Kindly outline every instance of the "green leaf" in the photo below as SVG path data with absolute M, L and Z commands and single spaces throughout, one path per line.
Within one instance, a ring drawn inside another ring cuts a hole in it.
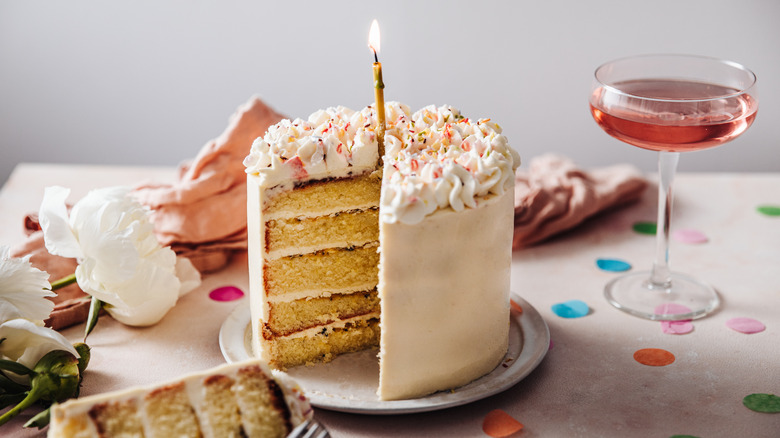
M 84 341 L 86 341 L 87 337 L 95 327 L 97 323 L 100 311 L 102 308 L 104 303 L 98 299 L 93 296 L 91 300 L 88 318 L 86 327 L 85 332 Z
M 21 393 L 29 390 L 29 386 L 25 386 L 14 381 L 9 378 L 0 370 L 0 387 L 4 392 L 11 393 Z
M 22 393 L 4 394 L 0 395 L 0 409 L 4 409 L 10 406 L 15 405 L 22 401 L 26 395 L 23 391 Z
M 90 361 L 91 355 L 91 348 L 85 343 L 75 343 L 74 347 L 79 355 L 78 369 L 81 376 L 83 377 L 83 374 L 87 367 Z
M 29 375 L 33 374 L 33 370 L 30 369 L 25 366 L 14 361 L 4 359 L 0 359 L 0 369 L 12 372 L 16 374 L 23 375 Z
M 23 427 L 28 428 L 35 427 L 41 429 L 45 427 L 49 424 L 50 420 L 50 412 L 51 406 L 36 415 L 23 425 Z

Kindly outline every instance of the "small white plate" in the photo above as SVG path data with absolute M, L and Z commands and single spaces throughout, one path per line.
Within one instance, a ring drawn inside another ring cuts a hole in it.
M 548 327 L 537 310 L 520 297 L 513 295 L 511 299 L 522 307 L 522 314 L 512 310 L 511 314 L 508 352 L 501 364 L 488 374 L 468 384 L 453 390 L 442 391 L 420 398 L 404 400 L 384 401 L 379 399 L 376 394 L 379 372 L 377 348 L 339 356 L 329 363 L 312 366 L 301 366 L 289 369 L 284 373 L 296 381 L 314 406 L 335 411 L 368 414 L 398 414 L 431 411 L 462 405 L 499 393 L 513 386 L 530 373 L 541 361 L 549 349 L 550 337 Z M 247 299 L 243 299 L 223 323 L 219 335 L 220 348 L 225 359 L 231 363 L 251 358 L 251 344 L 250 315 Z

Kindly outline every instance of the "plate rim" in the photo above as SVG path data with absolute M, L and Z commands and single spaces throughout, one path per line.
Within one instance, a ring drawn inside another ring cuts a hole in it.
M 390 415 L 433 411 L 459 406 L 483 399 L 507 390 L 521 381 L 541 363 L 549 349 L 550 337 L 549 328 L 539 312 L 528 302 L 513 292 L 509 297 L 522 308 L 522 313 L 512 309 L 510 314 L 511 322 L 515 323 L 521 338 L 520 353 L 507 364 L 506 356 L 494 370 L 474 381 L 450 391 L 441 391 L 419 398 L 400 400 L 389 400 L 363 401 L 360 406 L 350 405 L 337 398 L 327 397 L 303 388 L 304 393 L 313 406 L 328 410 L 349 413 L 377 415 Z M 227 362 L 236 362 L 253 357 L 247 350 L 244 338 L 251 319 L 247 299 L 242 298 L 220 327 L 219 338 L 220 351 Z M 498 379 L 499 384 L 474 392 L 474 387 Z M 274 374 L 287 374 L 281 371 L 274 370 Z M 242 340 L 238 347 L 237 339 Z

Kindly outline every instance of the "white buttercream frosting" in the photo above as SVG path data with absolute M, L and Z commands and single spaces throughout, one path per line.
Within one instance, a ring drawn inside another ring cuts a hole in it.
M 520 162 L 519 156 L 509 145 L 499 125 L 489 119 L 472 120 L 462 116 L 458 110 L 450 106 L 428 106 L 412 114 L 406 105 L 396 102 L 386 102 L 384 177 L 381 199 L 380 219 L 385 222 L 418 223 L 438 209 L 450 207 L 456 211 L 476 207 L 482 198 L 502 194 L 514 181 L 514 173 Z M 261 185 L 269 187 L 292 182 L 360 174 L 375 167 L 378 159 L 378 146 L 375 130 L 377 125 L 375 111 L 369 106 L 358 112 L 342 106 L 314 112 L 308 119 L 284 120 L 271 127 L 264 136 L 256 140 L 244 162 L 247 173 L 259 176 Z
M 451 207 L 454 211 L 461 211 L 465 208 L 475 208 L 480 199 L 492 195 L 502 195 L 514 182 L 514 173 L 520 161 L 518 154 L 510 147 L 499 125 L 489 119 L 472 120 L 462 116 L 458 110 L 450 106 L 428 106 L 407 117 L 394 121 L 392 129 L 388 129 L 385 137 L 384 178 L 380 210 L 381 220 L 388 223 L 400 222 L 410 224 L 419 223 L 426 216 L 441 208 Z
M 334 177 L 342 177 L 363 172 L 375 168 L 378 158 L 376 134 L 376 117 L 372 114 L 373 110 L 369 106 L 358 113 L 346 107 L 339 106 L 317 111 L 309 116 L 307 120 L 298 119 L 292 120 L 286 119 L 270 127 L 264 136 L 257 139 L 253 142 L 250 153 L 244 160 L 247 173 L 258 175 L 264 186 L 271 187 L 282 183 Z

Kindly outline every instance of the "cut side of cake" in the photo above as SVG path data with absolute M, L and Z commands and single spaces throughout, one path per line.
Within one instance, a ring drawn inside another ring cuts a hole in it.
M 276 171 L 248 175 L 248 221 L 250 272 L 250 305 L 252 309 L 253 348 L 256 355 L 278 369 L 330 360 L 337 355 L 377 346 L 379 338 L 378 264 L 379 204 L 382 174 L 377 169 L 378 153 L 370 138 L 360 137 L 370 133 L 365 127 L 368 117 L 341 107 L 314 113 L 308 120 L 284 121 L 270 129 L 266 136 L 270 142 L 255 142 L 254 150 L 262 148 L 267 152 L 257 157 L 257 164 Z M 305 138 L 299 145 L 297 136 Z M 304 167 L 301 156 L 308 162 Z M 342 157 L 349 153 L 349 160 Z
M 519 159 L 496 124 L 487 119 L 469 120 L 452 107 L 427 107 L 411 115 L 407 106 L 392 101 L 386 105 L 387 124 L 383 141 L 385 156 L 379 157 L 376 116 L 371 106 L 357 112 L 341 107 L 318 111 L 305 120 L 282 121 L 254 142 L 245 163 L 248 176 L 248 205 L 250 300 L 254 354 L 278 369 L 330 360 L 338 354 L 379 346 L 380 378 L 378 394 L 381 399 L 411 398 L 463 385 L 489 372 L 502 360 L 508 346 L 510 277 L 514 175 Z
M 218 367 L 186 376 L 171 382 L 147 387 L 140 387 L 70 400 L 62 404 L 53 404 L 48 438 L 137 437 L 285 437 L 296 426 L 312 416 L 312 410 L 300 389 L 289 379 L 274 377 L 267 365 L 255 360 Z

